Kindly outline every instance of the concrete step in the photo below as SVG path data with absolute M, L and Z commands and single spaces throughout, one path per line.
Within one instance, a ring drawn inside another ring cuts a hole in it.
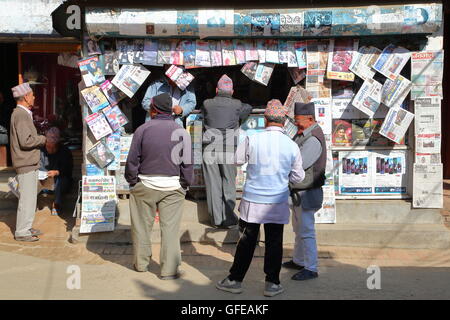
M 339 246 L 377 248 L 429 249 L 450 249 L 450 230 L 439 224 L 407 224 L 403 225 L 395 224 L 380 224 L 374 225 L 362 224 L 346 225 L 332 224 L 318 224 L 316 228 L 318 245 L 325 246 Z M 216 229 L 201 223 L 183 221 L 180 230 L 180 236 L 181 242 L 197 242 L 217 244 L 236 243 L 239 238 L 239 233 L 238 229 L 225 230 L 221 229 Z M 109 232 L 81 235 L 77 234 L 73 236 L 74 241 L 89 243 L 119 243 L 128 244 L 132 242 L 131 237 L 130 226 L 118 225 L 114 232 Z M 284 244 L 295 244 L 295 235 L 291 225 L 286 225 L 284 231 Z M 159 224 L 155 223 L 152 234 L 152 242 L 157 244 L 161 241 Z M 264 241 L 264 228 L 261 227 L 260 241 Z

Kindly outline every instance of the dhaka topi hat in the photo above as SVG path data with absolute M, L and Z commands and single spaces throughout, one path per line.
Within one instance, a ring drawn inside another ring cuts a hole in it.
M 314 116 L 315 114 L 315 106 L 313 102 L 306 103 L 296 102 L 295 105 L 294 114 L 297 115 L 310 115 Z
M 156 96 L 152 98 L 152 103 L 157 110 L 163 113 L 166 113 L 171 114 L 172 112 L 172 100 L 171 96 L 167 93 L 163 93 Z
M 278 99 L 271 99 L 267 104 L 267 106 L 263 115 L 277 118 L 284 118 L 288 112 L 288 108 L 283 105 Z
M 20 84 L 16 86 L 11 89 L 12 91 L 13 97 L 16 98 L 24 96 L 30 92 L 32 92 L 32 90 L 28 82 L 26 83 Z
M 56 127 L 51 127 L 46 133 L 45 135 L 47 139 L 47 141 L 51 143 L 56 144 L 60 141 L 60 130 Z
M 217 89 L 221 91 L 228 92 L 232 92 L 233 90 L 233 83 L 231 79 L 225 74 L 219 79 L 219 80 L 217 84 Z

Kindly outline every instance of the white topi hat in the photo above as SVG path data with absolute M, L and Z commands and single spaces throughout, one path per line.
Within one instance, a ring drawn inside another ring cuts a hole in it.
M 13 97 L 15 98 L 23 96 L 32 91 L 32 90 L 28 82 L 16 86 L 11 89 L 12 91 Z

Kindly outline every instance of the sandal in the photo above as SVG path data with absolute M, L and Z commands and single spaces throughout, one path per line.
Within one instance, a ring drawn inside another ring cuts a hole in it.
M 40 231 L 40 230 L 32 228 L 30 230 L 32 236 L 36 236 L 44 234 Z
M 16 242 L 17 241 L 32 242 L 38 241 L 39 239 L 38 237 L 33 235 L 28 235 L 30 236 L 23 236 L 15 237 Z

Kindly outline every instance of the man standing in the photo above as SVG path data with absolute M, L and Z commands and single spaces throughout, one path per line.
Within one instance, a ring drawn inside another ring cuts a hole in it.
M 142 105 L 143 109 L 149 112 L 152 98 L 162 93 L 168 93 L 172 99 L 173 111 L 176 122 L 183 127 L 183 122 L 184 120 L 196 106 L 196 97 L 191 84 L 184 90 L 180 90 L 176 84 L 169 78 L 165 74 L 159 79 L 150 84 L 142 101 Z M 152 118 L 148 113 L 145 120 L 148 121 Z M 166 72 L 170 65 L 164 65 L 164 69 Z
M 46 136 L 38 135 L 34 124 L 31 110 L 35 99 L 33 91 L 28 83 L 24 83 L 12 88 L 12 92 L 17 104 L 11 116 L 10 131 L 11 154 L 13 166 L 16 170 L 20 193 L 17 214 L 17 219 L 15 237 L 16 241 L 24 241 L 31 242 L 39 240 L 38 235 L 43 234 L 38 230 L 32 228 L 35 214 L 37 198 L 38 171 L 40 160 L 40 152 L 39 148 L 46 144 Z
M 238 219 L 234 211 L 236 200 L 236 177 L 237 171 L 234 162 L 234 154 L 238 140 L 239 128 L 239 121 L 247 118 L 253 108 L 250 105 L 242 103 L 240 100 L 232 98 L 233 92 L 233 82 L 225 73 L 218 82 L 216 90 L 217 96 L 212 99 L 205 100 L 202 112 L 203 112 L 204 126 L 205 132 L 203 138 L 204 149 L 203 156 L 203 165 L 202 167 L 205 180 L 207 200 L 208 212 L 210 216 L 212 225 L 219 228 L 227 228 L 237 224 Z
M 167 92 L 154 97 L 150 109 L 150 115 L 152 120 L 142 125 L 135 131 L 126 163 L 125 177 L 130 185 L 130 208 L 134 257 L 134 267 L 136 271 L 143 272 L 147 270 L 152 255 L 151 242 L 151 233 L 157 209 L 159 214 L 161 233 L 161 244 L 160 259 L 161 271 L 160 278 L 164 280 L 175 279 L 179 277 L 178 267 L 181 263 L 180 243 L 179 232 L 183 204 L 186 193 L 185 189 L 193 182 L 193 164 L 190 135 L 174 121 L 172 114 L 172 99 Z M 181 137 L 182 141 L 177 140 Z
M 323 196 L 322 187 L 325 181 L 326 153 L 326 147 L 324 135 L 322 130 L 315 120 L 315 110 L 314 103 L 309 103 L 295 103 L 295 121 L 298 128 L 298 134 L 294 140 L 299 146 L 302 156 L 305 173 L 305 179 L 300 183 L 294 183 L 290 185 L 294 212 L 292 219 L 294 231 L 296 235 L 293 257 L 293 259 L 283 264 L 284 267 L 300 271 L 292 276 L 292 280 L 306 280 L 318 277 L 318 259 L 315 229 L 315 212 L 322 208 Z
M 288 181 L 295 183 L 302 181 L 304 177 L 304 172 L 302 168 L 302 161 L 299 148 L 284 132 L 283 128 L 286 118 L 287 108 L 283 106 L 279 100 L 274 99 L 268 102 L 265 112 L 266 131 L 249 136 L 238 146 L 236 154 L 236 164 L 241 165 L 248 161 L 247 174 L 243 195 L 239 209 L 240 213 L 239 225 L 241 233 L 237 246 L 234 261 L 228 277 L 216 284 L 218 289 L 234 293 L 242 293 L 241 284 L 252 260 L 260 228 L 260 224 L 264 224 L 265 236 L 265 246 L 264 269 L 266 276 L 264 295 L 271 297 L 283 292 L 279 277 L 281 267 L 283 250 L 283 228 L 289 221 L 290 212 L 288 202 L 289 194 Z
M 69 191 L 72 183 L 73 158 L 70 150 L 65 146 L 60 144 L 60 130 L 56 127 L 51 127 L 46 133 L 47 141 L 44 148 L 41 149 L 41 171 L 48 171 L 48 178 L 53 178 L 54 182 L 54 189 L 55 199 L 52 208 L 52 215 L 59 215 L 62 204 L 63 195 Z

